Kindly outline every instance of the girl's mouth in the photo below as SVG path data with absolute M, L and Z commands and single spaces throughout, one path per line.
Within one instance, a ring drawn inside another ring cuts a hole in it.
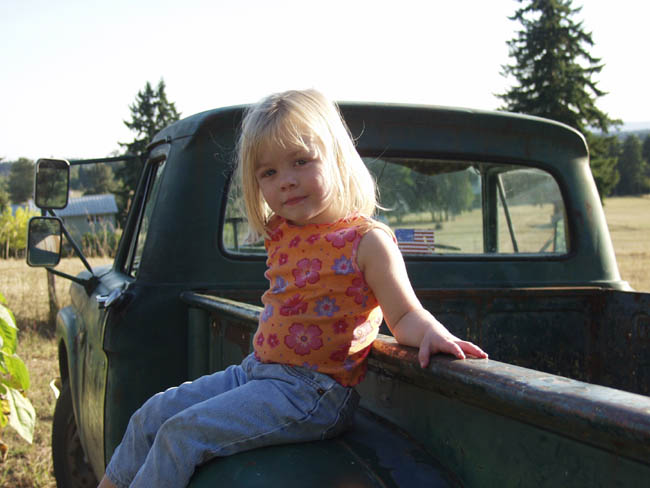
M 298 197 L 294 197 L 289 199 L 284 202 L 284 205 L 289 206 L 293 206 L 298 204 L 303 201 L 306 197 L 302 196 Z

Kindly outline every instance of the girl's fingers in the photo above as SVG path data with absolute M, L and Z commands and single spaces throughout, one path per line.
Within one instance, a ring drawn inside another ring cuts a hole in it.
M 419 350 L 418 355 L 419 362 L 422 368 L 424 368 L 428 365 L 431 352 L 431 346 L 429 341 L 426 340 L 421 343 Z
M 474 344 L 470 342 L 464 341 L 460 341 L 458 344 L 464 352 L 472 356 L 479 358 L 486 358 L 489 356 L 483 350 Z

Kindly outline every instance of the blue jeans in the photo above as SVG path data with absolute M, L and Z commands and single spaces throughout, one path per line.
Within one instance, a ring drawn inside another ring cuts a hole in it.
M 187 485 L 196 467 L 214 458 L 269 445 L 323 439 L 338 435 L 350 424 L 359 399 L 354 389 L 344 387 L 328 376 L 305 368 L 276 364 L 263 364 L 250 355 L 241 364 L 154 395 L 132 416 L 122 441 L 115 451 L 106 471 L 107 477 L 119 487 L 183 487 Z

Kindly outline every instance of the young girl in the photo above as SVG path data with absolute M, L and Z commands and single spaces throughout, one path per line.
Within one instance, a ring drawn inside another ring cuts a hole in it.
M 187 484 L 196 466 L 213 458 L 267 445 L 323 439 L 340 434 L 349 424 L 359 399 L 353 387 L 364 379 L 366 359 L 383 318 L 400 344 L 418 347 L 420 365 L 426 368 L 433 353 L 449 353 L 463 360 L 468 355 L 484 359 L 488 356 L 475 344 L 458 339 L 420 305 L 409 282 L 404 262 L 389 228 L 370 218 L 377 206 L 374 182 L 359 156 L 335 105 L 315 90 L 284 92 L 267 97 L 249 110 L 242 123 L 237 173 L 252 233 L 266 238 L 269 289 L 262 297 L 264 308 L 254 340 L 254 352 L 239 365 L 155 395 L 132 416 L 123 440 L 115 452 L 100 486 L 134 486 L 181 487 Z

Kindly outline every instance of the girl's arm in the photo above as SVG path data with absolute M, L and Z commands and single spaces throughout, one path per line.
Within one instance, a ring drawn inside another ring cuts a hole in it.
M 487 358 L 487 354 L 471 342 L 461 340 L 450 333 L 439 321 L 423 308 L 415 294 L 409 280 L 402 255 L 392 238 L 382 229 L 373 229 L 362 238 L 358 248 L 357 261 L 367 283 L 374 293 L 382 309 L 386 322 L 398 343 L 419 348 L 418 358 L 422 368 L 428 365 L 430 355 L 438 353 L 449 353 L 463 360 L 466 354 L 480 358 Z

